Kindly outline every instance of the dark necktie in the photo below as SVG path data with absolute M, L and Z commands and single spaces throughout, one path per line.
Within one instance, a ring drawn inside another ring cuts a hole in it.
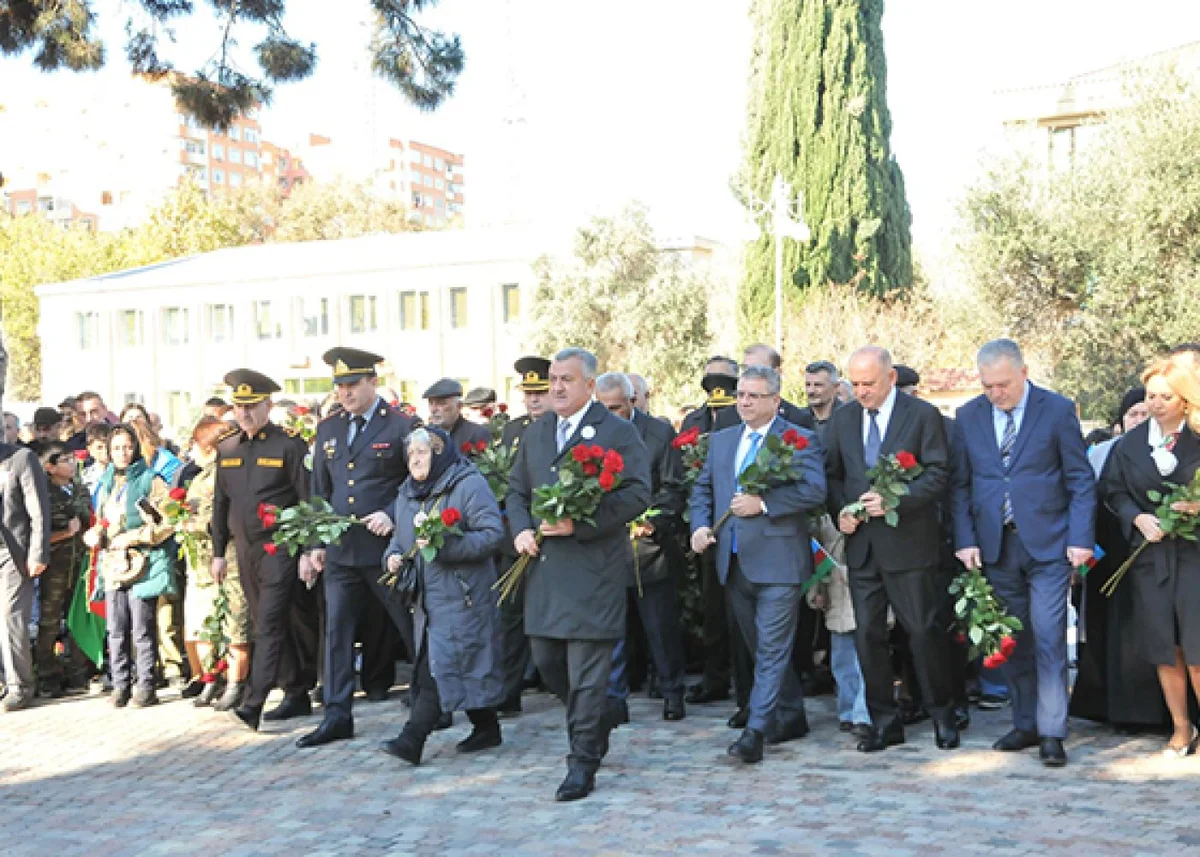
M 870 421 L 864 452 L 866 466 L 869 468 L 874 467 L 878 460 L 882 443 L 880 428 L 877 419 L 879 410 L 868 410 Z
M 1010 469 L 1012 461 L 1012 453 L 1017 434 L 1013 410 L 1004 411 L 1007 419 L 1002 436 L 1000 446 L 1000 452 L 1003 466 L 1006 472 Z M 1013 522 L 1013 510 L 1011 496 L 1007 487 L 1009 483 L 1007 481 L 1002 510 L 1002 516 L 1003 524 L 1007 525 Z
M 363 416 L 357 416 L 353 418 L 352 423 L 354 430 L 350 445 L 352 448 L 356 445 L 364 434 L 367 419 Z

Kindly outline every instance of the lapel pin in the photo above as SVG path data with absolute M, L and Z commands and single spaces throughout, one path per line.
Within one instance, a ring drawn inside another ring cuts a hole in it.
M 595 428 L 593 426 L 589 425 L 583 427 L 580 433 L 582 438 L 586 440 L 590 440 L 594 438 L 596 434 Z

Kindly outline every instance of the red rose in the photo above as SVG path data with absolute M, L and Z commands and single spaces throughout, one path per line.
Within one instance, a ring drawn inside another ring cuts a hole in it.
M 955 642 L 959 644 L 965 644 L 967 640 L 967 637 L 965 633 L 960 631 L 955 634 Z
M 205 684 L 210 684 L 215 683 L 216 677 L 213 673 L 209 672 L 205 672 L 200 676 L 200 681 Z
M 481 409 L 481 415 L 484 417 L 489 419 L 493 417 L 495 413 L 493 407 L 488 406 Z
M 275 526 L 277 522 L 277 518 L 275 514 L 269 512 L 261 517 L 261 522 L 264 528 L 270 528 Z
M 499 413 L 504 414 L 508 413 L 508 405 L 505 403 L 500 403 L 497 407 Z
M 457 508 L 451 507 L 441 511 L 441 520 L 444 526 L 449 527 L 454 526 L 460 522 L 463 517 Z
M 267 515 L 276 515 L 278 512 L 278 508 L 272 504 L 260 503 L 257 509 L 257 514 L 260 519 Z
M 593 445 L 589 447 L 589 451 L 592 457 L 598 459 L 602 458 L 604 455 L 604 449 L 598 445 Z
M 897 463 L 901 468 L 906 470 L 911 469 L 917 465 L 917 461 L 914 455 L 906 451 L 901 451 L 896 454 L 896 459 Z
M 213 668 L 213 672 L 220 674 L 224 672 L 228 669 L 228 662 L 223 658 L 216 662 Z
M 606 470 L 600 474 L 598 479 L 601 489 L 606 492 L 611 491 L 615 484 L 615 477 L 612 471 Z
M 488 442 L 483 440 L 478 440 L 475 445 L 476 451 L 481 453 L 485 451 L 488 446 Z
M 593 457 L 592 448 L 583 444 L 573 447 L 571 453 L 574 460 L 579 463 L 586 463 Z
M 103 529 L 109 528 L 110 524 L 109 520 L 106 518 L 101 518 L 98 522 L 99 526 Z
M 186 489 L 181 487 L 177 487 L 170 490 L 169 495 L 170 499 L 177 501 L 182 501 L 186 499 L 187 493 Z
M 269 542 L 264 545 L 264 550 L 268 555 L 273 556 L 277 555 L 278 550 L 278 546 L 273 542 Z
M 474 448 L 471 442 L 467 441 L 462 443 L 460 447 L 460 451 L 464 454 L 470 455 L 474 452 Z
M 81 462 L 86 462 L 89 455 L 86 449 L 82 450 L 75 450 L 74 455 L 77 461 Z
M 1005 635 L 1000 642 L 1000 651 L 1006 658 L 1012 654 L 1017 645 L 1015 638 L 1010 635 Z
M 615 450 L 610 450 L 604 455 L 603 462 L 603 466 L 605 470 L 615 474 L 623 472 L 624 464 L 622 456 Z
M 600 468 L 592 462 L 589 461 L 582 464 L 582 470 L 585 475 L 590 477 L 595 476 L 600 473 Z
M 799 433 L 796 429 L 788 428 L 782 435 L 782 440 L 789 445 L 794 444 L 800 437 Z
M 697 461 L 693 461 L 691 465 L 692 469 L 701 469 L 703 466 L 703 462 L 699 460 L 695 460 Z
M 983 667 L 990 669 L 994 669 L 1000 665 L 996 659 L 997 655 L 994 654 L 986 656 L 983 660 Z

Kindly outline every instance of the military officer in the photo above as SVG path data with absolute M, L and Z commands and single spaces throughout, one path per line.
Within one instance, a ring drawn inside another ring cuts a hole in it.
M 340 542 L 311 551 L 313 571 L 324 574 L 327 619 L 325 637 L 324 718 L 317 730 L 297 740 L 299 747 L 314 747 L 353 736 L 352 700 L 355 680 L 354 659 L 355 630 L 365 614 L 366 599 L 376 599 L 387 611 L 402 636 L 409 652 L 414 655 L 412 613 L 378 581 L 383 571 L 382 558 L 395 524 L 390 517 L 399 487 L 408 475 L 404 444 L 417 421 L 385 404 L 378 394 L 376 365 L 384 359 L 369 352 L 345 347 L 331 349 L 322 357 L 332 368 L 336 392 L 343 411 L 319 424 L 313 450 L 312 494 L 327 500 L 338 514 L 357 516 L 365 526 L 348 529 Z
M 505 698 L 497 710 L 500 716 L 511 716 L 521 712 L 521 694 L 526 673 L 530 663 L 530 646 L 524 630 L 524 584 L 511 597 L 501 604 L 502 650 Z M 548 403 L 550 361 L 542 357 L 528 356 L 515 361 L 514 368 L 521 379 L 517 386 L 523 395 L 526 414 L 509 421 L 504 428 L 500 442 L 505 448 L 514 450 L 518 447 L 527 428 L 547 411 Z M 519 559 L 511 543 L 516 534 L 510 532 L 501 552 L 499 567 L 503 573 Z
M 257 731 L 261 720 L 281 720 L 312 713 L 309 692 L 316 683 L 318 634 L 316 599 L 297 576 L 298 568 L 308 568 L 308 557 L 291 558 L 286 551 L 272 552 L 272 530 L 264 526 L 258 512 L 262 503 L 286 508 L 309 496 L 308 474 L 303 461 L 308 450 L 302 439 L 269 422 L 271 395 L 281 388 L 264 374 L 241 368 L 224 376 L 231 389 L 237 428 L 219 444 L 212 522 L 212 575 L 219 583 L 227 571 L 226 554 L 231 541 L 235 543 L 241 578 L 253 620 L 253 653 L 249 689 L 242 705 L 231 712 L 248 727 Z M 262 710 L 270 690 L 278 684 L 286 694 L 280 706 L 264 715 Z
M 480 441 L 490 445 L 491 437 L 489 429 L 466 420 L 462 415 L 463 397 L 463 388 L 459 382 L 449 378 L 443 378 L 426 390 L 423 396 L 428 402 L 430 414 L 429 423 L 447 432 L 460 452 L 471 453 Z

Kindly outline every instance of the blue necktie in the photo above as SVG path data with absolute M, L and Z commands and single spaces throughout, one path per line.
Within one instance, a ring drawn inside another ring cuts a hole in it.
M 882 443 L 880 429 L 877 420 L 879 410 L 868 410 L 870 421 L 867 438 L 864 450 L 865 463 L 868 468 L 874 467 L 878 460 Z
M 365 416 L 355 416 L 351 422 L 351 430 L 348 443 L 348 447 L 352 448 L 354 444 L 362 435 L 365 430 L 366 422 Z
M 1012 410 L 1004 411 L 1007 418 L 1000 445 L 1000 452 L 1003 466 L 1006 472 L 1011 468 L 1013 450 L 1017 433 L 1014 414 Z M 1014 520 L 1011 496 L 1006 486 L 1002 510 L 1002 521 L 1004 525 L 1010 525 Z
M 739 463 L 737 473 L 738 477 L 755 459 L 763 436 L 757 432 L 752 432 L 749 437 L 750 442 L 746 452 Z M 738 553 L 737 538 L 736 521 L 732 521 L 733 527 L 731 534 L 732 540 L 731 547 L 732 553 Z

